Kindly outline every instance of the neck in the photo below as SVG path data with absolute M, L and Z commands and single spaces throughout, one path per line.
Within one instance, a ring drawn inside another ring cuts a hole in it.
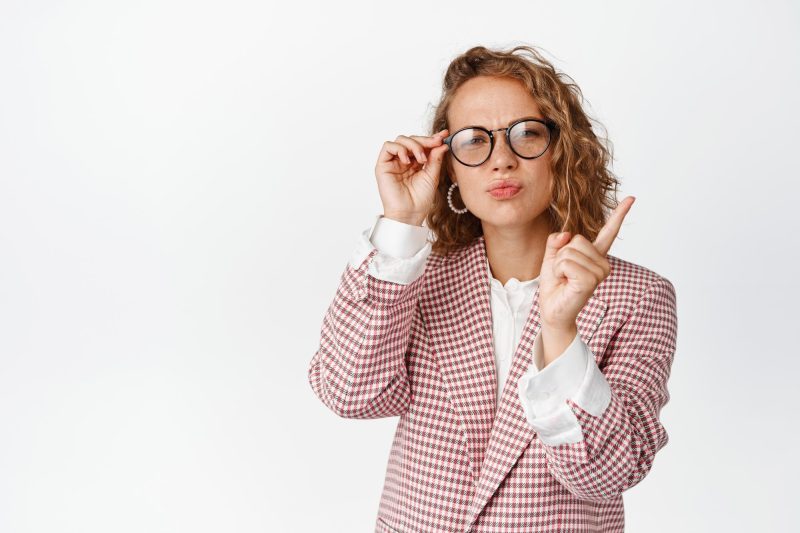
M 524 226 L 494 226 L 484 223 L 482 224 L 487 257 L 492 276 L 504 284 L 513 277 L 521 281 L 528 281 L 539 276 L 548 237 L 550 233 L 549 224 L 546 218 L 540 217 L 532 223 Z

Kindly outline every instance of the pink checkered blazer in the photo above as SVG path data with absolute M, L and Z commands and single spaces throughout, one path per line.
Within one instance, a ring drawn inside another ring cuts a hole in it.
M 652 271 L 609 254 L 610 275 L 601 282 L 577 317 L 578 334 L 590 349 L 612 391 L 610 403 L 599 416 L 592 415 L 571 399 L 565 400 L 580 422 L 583 440 L 551 446 L 543 443 L 526 419 L 517 391 L 518 380 L 531 363 L 532 345 L 541 326 L 537 291 L 496 412 L 496 381 L 485 239 L 481 236 L 468 247 L 445 256 L 431 252 L 423 276 L 406 285 L 378 279 L 367 272 L 369 263 L 378 251 L 374 248 L 357 269 L 348 264 L 322 324 L 320 348 L 311 360 L 308 377 L 313 391 L 327 407 L 343 418 L 368 418 L 400 416 L 391 449 L 375 527 L 375 532 L 620 532 L 624 530 L 623 491 L 637 484 L 650 470 L 656 453 L 668 442 L 668 435 L 658 418 L 669 397 L 667 386 L 677 338 L 676 295 L 671 282 Z

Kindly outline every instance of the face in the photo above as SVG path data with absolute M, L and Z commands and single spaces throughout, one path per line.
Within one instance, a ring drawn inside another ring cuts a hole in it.
M 522 228 L 549 224 L 547 210 L 551 200 L 552 177 L 550 166 L 553 141 L 541 157 L 527 160 L 516 155 L 509 146 L 504 131 L 494 132 L 495 145 L 490 157 L 482 164 L 476 167 L 464 166 L 448 154 L 450 173 L 453 181 L 458 183 L 458 189 L 465 206 L 481 220 L 485 231 L 487 225 L 503 228 Z M 466 81 L 456 92 L 447 113 L 448 129 L 451 134 L 464 127 L 477 125 L 492 130 L 506 127 L 515 120 L 526 117 L 545 119 L 534 99 L 522 83 L 514 79 L 480 76 Z M 522 188 L 513 197 L 497 198 L 489 193 L 489 188 L 499 180 L 516 180 Z

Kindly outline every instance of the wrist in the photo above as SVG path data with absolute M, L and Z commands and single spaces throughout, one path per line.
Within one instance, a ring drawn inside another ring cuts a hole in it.
M 542 329 L 547 331 L 554 335 L 568 336 L 570 334 L 574 335 L 577 331 L 577 325 L 576 321 L 568 323 L 549 323 L 546 321 L 542 321 Z
M 543 323 L 541 333 L 542 337 L 543 353 L 542 355 L 543 363 L 542 368 L 550 363 L 560 356 L 573 341 L 578 333 L 577 326 L 574 322 L 571 326 L 563 326 L 549 327 Z
M 421 217 L 416 215 L 400 214 L 401 213 L 384 212 L 383 217 L 391 219 L 400 222 L 411 225 L 420 226 L 424 223 L 425 217 Z

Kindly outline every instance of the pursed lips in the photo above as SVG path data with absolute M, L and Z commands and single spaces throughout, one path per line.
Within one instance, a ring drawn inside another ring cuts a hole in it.
M 496 189 L 500 189 L 513 188 L 518 189 L 522 187 L 520 180 L 510 179 L 505 180 L 499 180 L 491 184 L 488 190 L 490 192 Z

